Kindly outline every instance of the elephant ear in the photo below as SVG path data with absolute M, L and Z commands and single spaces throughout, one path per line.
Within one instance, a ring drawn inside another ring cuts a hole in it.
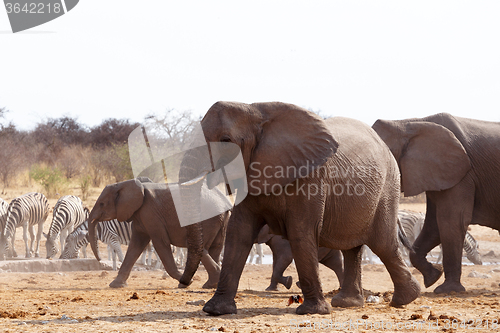
M 471 168 L 470 161 L 466 151 L 460 142 L 451 131 L 444 127 L 435 123 L 418 121 L 406 124 L 406 133 L 410 135 L 408 143 L 406 147 L 403 151 L 399 162 L 402 175 L 402 190 L 406 196 L 413 196 L 426 191 L 437 191 L 449 189 L 457 184 L 466 174 Z
M 273 237 L 275 236 L 275 235 L 271 233 L 268 225 L 267 224 L 263 226 L 258 235 L 257 238 L 256 242 L 259 244 L 266 243 Z
M 338 144 L 326 126 L 325 122 L 316 114 L 291 104 L 277 103 L 257 103 L 252 105 L 262 113 L 264 120 L 261 125 L 262 131 L 252 155 L 248 173 L 249 193 L 256 195 L 276 193 L 276 184 L 282 187 L 298 178 L 303 178 L 316 168 L 325 163 L 337 150 Z
M 117 221 L 129 221 L 133 214 L 142 206 L 144 199 L 144 188 L 140 181 L 136 179 L 133 179 L 117 184 L 118 188 L 116 195 L 115 202 Z

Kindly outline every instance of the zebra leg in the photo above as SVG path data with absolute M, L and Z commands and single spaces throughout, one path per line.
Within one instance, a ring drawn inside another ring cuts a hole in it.
M 258 257 L 257 256 L 256 263 L 260 265 L 261 265 L 263 260 L 263 253 L 262 244 L 256 244 L 256 248 Z
M 8 255 L 12 257 L 16 257 L 18 256 L 16 251 L 15 248 L 15 231 L 12 235 L 11 245 L 11 249 L 8 254 Z
M 112 264 L 113 262 L 112 266 L 114 271 L 116 271 L 117 270 L 116 255 L 117 254 L 116 251 L 114 251 L 110 246 L 112 257 Z
M 42 220 L 42 221 L 38 223 L 36 239 L 35 256 L 35 257 L 39 257 L 39 249 L 40 241 L 42 237 L 44 220 Z M 34 225 L 33 227 L 33 234 L 34 232 Z
M 113 252 L 110 244 L 107 245 L 108 257 L 108 261 L 113 259 L 114 254 Z
M 153 252 L 152 245 L 150 242 L 147 247 L 148 256 L 147 265 L 150 266 L 151 266 L 152 262 L 152 256 Z
M 146 247 L 141 255 L 140 259 L 140 263 L 143 265 L 146 265 L 146 259 L 147 251 L 147 247 Z
M 150 239 L 149 235 L 141 230 L 139 224 L 133 221 L 132 226 L 132 235 L 129 246 L 118 273 L 117 277 L 108 285 L 112 288 L 119 288 L 127 286 L 126 282 L 135 263 L 151 239 Z
M 87 246 L 87 243 L 85 243 L 82 247 L 81 249 L 83 253 L 83 257 L 86 258 L 87 258 L 86 250 Z
M 61 249 L 60 253 L 64 252 L 63 251 L 65 242 L 70 231 L 69 232 L 69 228 L 65 228 L 61 230 L 60 235 L 60 245 Z
M 29 245 L 28 244 L 28 234 L 27 236 L 28 228 L 28 224 L 26 223 L 24 223 L 22 227 L 23 227 L 23 238 L 25 245 L 25 256 L 26 258 L 30 258 L 31 256 L 31 250 Z M 29 229 L 30 233 L 32 232 L 30 227 Z M 32 236 L 33 237 L 34 237 L 33 233 Z

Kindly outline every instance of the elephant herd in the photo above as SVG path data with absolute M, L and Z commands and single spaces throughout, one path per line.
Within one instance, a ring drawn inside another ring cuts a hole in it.
M 397 307 L 410 303 L 420 295 L 420 286 L 409 270 L 399 250 L 399 243 L 407 240 L 398 223 L 398 210 L 400 193 L 410 197 L 425 191 L 427 200 L 424 226 L 410 250 L 410 262 L 423 274 L 425 287 L 433 285 L 444 272 L 446 281 L 435 289 L 436 293 L 459 292 L 465 290 L 460 281 L 462 248 L 468 224 L 476 224 L 500 229 L 500 131 L 500 123 L 496 123 L 462 118 L 443 113 L 424 118 L 400 120 L 378 120 L 371 128 L 363 123 L 349 118 L 335 117 L 324 120 L 315 114 L 297 106 L 278 102 L 248 104 L 232 102 L 217 102 L 208 111 L 200 123 L 207 143 L 231 143 L 239 148 L 244 164 L 244 180 L 248 195 L 228 212 L 221 213 L 201 222 L 180 227 L 170 190 L 197 192 L 201 198 L 201 208 L 183 198 L 183 204 L 190 210 L 224 207 L 227 196 L 219 190 L 217 181 L 226 182 L 228 192 L 231 185 L 225 175 L 218 180 L 209 175 L 227 165 L 227 159 L 214 157 L 203 159 L 188 150 L 183 157 L 178 184 L 162 184 L 146 182 L 139 178 L 106 186 L 89 215 L 89 239 L 95 255 L 99 258 L 94 228 L 99 220 L 133 220 L 131 243 L 117 277 L 110 286 L 124 286 L 133 264 L 151 240 L 167 271 L 183 288 L 188 286 L 201 261 L 210 275 L 204 287 L 217 289 L 202 310 L 212 315 L 237 313 L 235 298 L 240 278 L 249 252 L 265 226 L 269 235 L 281 235 L 286 241 L 294 258 L 304 302 L 296 308 L 297 314 L 327 314 L 333 307 L 361 307 L 364 303 L 361 281 L 361 248 L 365 244 L 378 256 L 386 267 L 394 284 L 394 292 L 390 305 Z M 340 261 L 331 253 L 339 253 L 343 253 L 343 266 L 333 268 L 341 283 L 340 291 L 327 304 L 319 279 L 318 262 Z M 188 248 L 186 267 L 182 274 L 178 271 L 172 256 L 170 245 Z M 442 243 L 443 266 L 429 263 L 426 258 L 427 252 Z M 292 283 L 273 276 L 272 283 Z M 223 244 L 224 248 L 222 268 L 218 264 Z

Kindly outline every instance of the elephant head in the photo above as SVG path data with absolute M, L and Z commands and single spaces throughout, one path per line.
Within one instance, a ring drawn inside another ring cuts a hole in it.
M 97 223 L 101 221 L 106 221 L 116 219 L 119 221 L 129 221 L 134 213 L 142 206 L 144 199 L 144 187 L 138 179 L 133 179 L 106 186 L 97 200 L 88 218 L 89 224 L 89 240 L 93 252 L 96 258 L 100 261 L 100 257 L 97 244 L 96 229 Z
M 405 196 L 413 196 L 426 191 L 438 191 L 448 189 L 458 184 L 471 168 L 470 160 L 465 149 L 454 133 L 442 125 L 429 121 L 424 118 L 391 121 L 383 120 L 377 120 L 372 127 L 387 145 L 397 161 L 401 172 L 401 189 Z
M 273 190 L 282 187 L 298 178 L 304 177 L 310 173 L 314 168 L 323 164 L 336 152 L 338 145 L 320 117 L 306 110 L 296 106 L 277 102 L 248 104 L 232 102 L 217 102 L 208 110 L 201 123 L 205 139 L 208 143 L 219 142 L 228 142 L 236 145 L 241 149 L 248 188 L 249 195 L 271 194 Z M 179 183 L 186 185 L 192 191 L 200 193 L 202 180 L 208 173 L 219 169 L 228 161 L 224 158 L 217 159 L 212 148 L 210 158 L 199 158 L 200 152 L 187 154 L 182 162 L 179 177 Z M 194 224 L 188 227 L 188 242 L 202 238 L 201 229 Z M 212 187 L 214 183 L 209 174 L 206 178 L 208 187 Z M 181 196 L 185 193 L 181 187 Z M 193 213 L 195 208 L 187 210 Z M 196 255 L 201 257 L 201 250 Z M 188 281 L 180 279 L 184 284 Z M 185 275 L 188 270 L 186 265 Z

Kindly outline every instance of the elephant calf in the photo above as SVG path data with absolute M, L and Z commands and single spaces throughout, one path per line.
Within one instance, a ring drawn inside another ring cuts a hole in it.
M 117 276 L 109 287 L 124 287 L 134 264 L 149 243 L 151 241 L 167 272 L 170 276 L 179 281 L 182 276 L 179 272 L 172 253 L 171 245 L 188 248 L 188 254 L 185 272 L 190 267 L 195 267 L 190 272 L 186 280 L 190 282 L 200 262 L 193 262 L 193 256 L 189 254 L 189 250 L 202 252 L 201 260 L 209 275 L 208 281 L 204 284 L 204 288 L 216 288 L 219 279 L 220 269 L 218 264 L 225 237 L 225 231 L 229 216 L 229 211 L 191 226 L 181 227 L 170 191 L 177 188 L 177 184 L 141 183 L 138 178 L 130 180 L 106 186 L 97 200 L 89 216 L 89 241 L 95 256 L 100 260 L 97 244 L 96 229 L 97 221 L 103 221 L 115 219 L 121 221 L 132 220 L 132 235 L 128 249 Z M 218 192 L 212 191 L 208 199 L 212 205 L 220 205 L 225 199 L 221 192 L 219 196 L 213 194 Z M 201 229 L 202 237 L 189 239 L 188 232 L 189 227 Z M 180 284 L 181 288 L 186 285 Z

